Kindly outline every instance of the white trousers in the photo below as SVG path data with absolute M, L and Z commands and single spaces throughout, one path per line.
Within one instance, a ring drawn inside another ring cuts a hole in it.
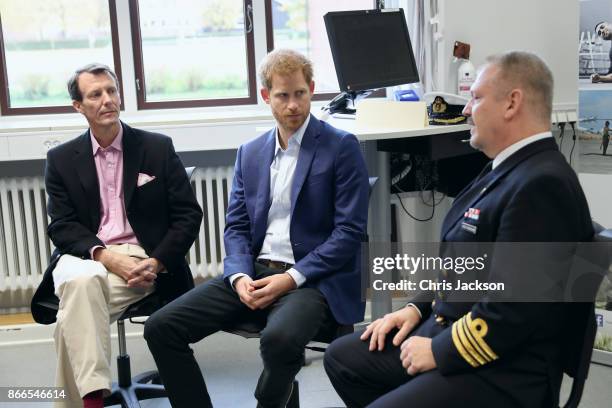
M 56 294 L 60 300 L 54 337 L 58 360 L 56 376 L 56 386 L 66 389 L 67 402 L 56 403 L 56 407 L 69 407 L 82 406 L 82 397 L 95 390 L 105 390 L 105 396 L 110 392 L 112 379 L 110 367 L 111 352 L 110 333 L 110 324 L 115 321 L 128 306 L 151 293 L 155 289 L 128 288 L 124 279 L 108 271 L 100 262 L 82 259 L 69 255 L 62 255 L 53 273 Z M 108 245 L 109 250 L 141 259 L 149 257 L 140 246 L 132 244 Z

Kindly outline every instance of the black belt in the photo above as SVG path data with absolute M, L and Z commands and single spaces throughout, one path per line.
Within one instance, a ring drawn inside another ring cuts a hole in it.
M 293 267 L 293 264 L 265 259 L 257 259 L 256 262 L 268 268 L 272 269 L 285 271 Z

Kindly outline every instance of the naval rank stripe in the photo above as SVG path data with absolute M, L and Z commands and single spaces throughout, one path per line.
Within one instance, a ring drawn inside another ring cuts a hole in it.
M 482 350 L 477 342 L 473 337 L 471 333 L 468 328 L 465 316 L 460 320 L 461 324 L 461 328 L 465 331 L 465 336 L 468 342 L 473 349 L 475 354 L 474 357 L 478 356 L 481 358 L 477 360 L 480 362 L 484 365 L 484 364 L 492 361 L 492 359 Z
M 488 326 L 486 322 L 481 318 L 477 318 L 472 321 L 471 312 L 465 315 L 464 318 L 466 318 L 467 327 L 470 332 L 479 345 L 490 358 L 491 360 L 495 360 L 499 358 L 497 355 L 490 347 L 484 339 L 488 332 Z
M 452 327 L 452 337 L 453 343 L 461 356 L 462 356 L 464 360 L 468 362 L 472 367 L 478 367 L 479 363 L 471 357 L 465 349 L 459 337 L 458 330 L 458 326 L 459 328 L 458 322 L 455 322 Z

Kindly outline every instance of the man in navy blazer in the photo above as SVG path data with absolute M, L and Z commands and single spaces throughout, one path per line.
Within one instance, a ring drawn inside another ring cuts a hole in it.
M 493 160 L 477 178 L 457 196 L 443 223 L 441 234 L 442 255 L 447 256 L 464 243 L 499 243 L 483 275 L 488 282 L 523 282 L 521 290 L 534 288 L 538 303 L 525 302 L 524 298 L 501 302 L 490 291 L 466 300 L 458 290 L 424 292 L 411 299 L 408 305 L 373 322 L 364 332 L 342 337 L 327 347 L 324 363 L 330 380 L 348 407 L 392 408 L 410 406 L 425 408 L 454 406 L 485 407 L 557 407 L 563 369 L 570 366 L 588 319 L 593 319 L 592 304 L 554 302 L 555 298 L 545 298 L 536 290 L 565 287 L 564 268 L 553 268 L 550 286 L 538 285 L 546 280 L 537 278 L 550 271 L 533 266 L 561 260 L 576 243 L 592 240 L 593 232 L 588 206 L 577 176 L 560 152 L 550 130 L 553 78 L 546 64 L 536 55 L 524 52 L 510 52 L 489 58 L 471 89 L 472 98 L 463 111 L 473 123 L 470 143 Z M 440 281 L 453 279 L 454 272 L 440 271 Z M 551 248 L 557 257 L 549 256 Z
M 310 115 L 310 102 L 314 89 L 311 62 L 299 53 L 288 50 L 275 50 L 267 56 L 260 69 L 262 98 L 270 105 L 277 124 L 275 128 L 238 149 L 233 183 L 226 219 L 224 274 L 201 285 L 160 310 L 149 319 L 145 327 L 145 337 L 154 356 L 173 407 L 212 406 L 203 377 L 188 345 L 240 321 L 251 321 L 261 327 L 260 349 L 264 365 L 255 393 L 260 407 L 284 407 L 290 395 L 293 379 L 301 367 L 305 345 L 323 328 L 339 324 L 351 324 L 363 320 L 364 304 L 361 300 L 360 275 L 360 246 L 366 235 L 368 184 L 366 167 L 356 136 L 334 128 Z

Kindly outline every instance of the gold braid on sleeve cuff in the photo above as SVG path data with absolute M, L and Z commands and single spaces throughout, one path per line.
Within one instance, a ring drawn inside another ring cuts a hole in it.
M 452 337 L 453 343 L 464 360 L 473 367 L 478 367 L 487 364 L 499 358 L 489 346 L 484 339 L 488 332 L 488 324 L 481 318 L 472 319 L 470 312 L 454 323 L 452 327 Z

